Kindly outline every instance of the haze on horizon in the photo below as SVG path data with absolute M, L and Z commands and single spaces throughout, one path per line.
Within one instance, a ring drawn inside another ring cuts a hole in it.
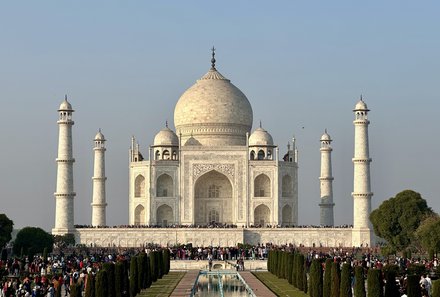
M 167 120 L 172 128 L 174 107 L 181 94 L 210 69 L 210 47 L 216 46 L 216 68 L 244 93 L 252 104 L 255 130 L 261 120 L 264 128 L 270 132 L 283 155 L 288 141 L 295 135 L 299 151 L 299 224 L 319 224 L 319 207 L 320 137 L 326 128 L 334 141 L 332 158 L 334 182 L 335 224 L 352 224 L 353 152 L 353 109 L 361 93 L 370 110 L 369 126 L 373 210 L 383 201 L 406 189 L 419 191 L 436 213 L 440 211 L 437 183 L 439 163 L 436 158 L 440 142 L 436 120 L 440 104 L 438 88 L 440 72 L 439 2 L 371 1 L 362 4 L 349 1 L 278 1 L 274 3 L 259 1 L 224 1 L 215 4 L 205 1 L 165 2 L 131 1 L 62 2 L 52 1 L 3 2 L 0 11 L 1 42 L 0 95 L 0 135 L 3 140 L 0 156 L 0 211 L 13 220 L 16 228 L 36 225 L 50 231 L 54 225 L 56 162 L 58 135 L 57 110 L 66 93 L 75 111 L 73 131 L 76 224 L 90 224 L 93 168 L 93 138 L 100 127 L 106 137 L 107 219 L 109 225 L 128 224 L 128 151 L 132 134 L 139 141 L 143 155 L 148 156 L 147 148 Z

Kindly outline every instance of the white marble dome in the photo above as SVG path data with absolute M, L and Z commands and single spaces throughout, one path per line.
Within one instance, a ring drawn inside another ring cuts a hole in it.
M 273 144 L 273 139 L 271 135 L 264 129 L 260 127 L 253 132 L 249 138 L 249 145 L 252 146 L 272 146 Z
M 179 145 L 179 141 L 177 136 L 172 130 L 167 127 L 166 127 L 157 133 L 154 139 L 154 146 L 177 146 Z
M 94 140 L 101 141 L 105 141 L 105 138 L 101 131 L 99 129 L 99 131 L 96 135 L 94 139 Z
M 224 145 L 246 145 L 246 133 L 250 132 L 253 120 L 253 113 L 251 105 L 245 95 L 227 79 L 213 67 L 207 73 L 192 86 L 184 92 L 176 104 L 174 114 L 174 121 L 177 133 L 181 133 L 183 143 L 192 136 L 203 145 L 211 146 Z
M 73 109 L 72 110 L 72 106 L 67 100 L 67 95 L 66 97 L 60 105 L 59 109 L 57 110 L 62 111 L 72 111 Z
M 322 135 L 320 140 L 323 141 L 332 141 L 330 136 L 327 132 L 326 130 L 323 135 Z
M 361 98 L 357 104 L 355 106 L 354 111 L 369 111 L 367 106 L 365 102 Z

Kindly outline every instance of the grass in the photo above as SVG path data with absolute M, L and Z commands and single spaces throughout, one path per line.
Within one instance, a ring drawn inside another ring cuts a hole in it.
M 185 272 L 170 272 L 166 275 L 164 275 L 162 279 L 159 279 L 151 285 L 151 287 L 147 289 L 140 292 L 137 296 L 140 297 L 166 297 L 170 296 L 173 291 L 185 274 Z
M 266 286 L 273 292 L 278 296 L 283 297 L 306 297 L 310 296 L 299 290 L 290 284 L 285 279 L 281 279 L 274 275 L 269 272 L 253 272 L 254 275 Z

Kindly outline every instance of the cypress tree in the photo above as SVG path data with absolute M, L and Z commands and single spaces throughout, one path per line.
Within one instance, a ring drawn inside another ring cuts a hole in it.
M 298 268 L 298 264 L 299 258 L 298 260 L 299 255 L 296 251 L 294 254 L 293 266 L 292 271 L 292 285 L 297 288 L 298 288 L 297 281 Z
M 367 288 L 368 290 L 367 295 L 369 296 L 373 296 L 382 297 L 383 295 L 383 288 L 381 282 L 381 270 L 372 268 L 368 270 L 367 279 Z
M 340 297 L 352 297 L 351 278 L 351 265 L 346 263 L 342 266 L 341 276 L 340 289 Z
M 161 250 L 159 251 L 158 252 L 158 264 L 159 262 L 158 268 L 159 266 L 158 275 L 158 279 L 161 279 L 163 277 L 165 269 L 163 259 L 163 251 Z
M 133 256 L 130 261 L 130 270 L 129 285 L 130 297 L 135 297 L 139 291 L 138 288 L 138 281 L 137 262 L 137 257 L 135 256 Z
M 145 262 L 146 280 L 146 287 L 148 288 L 150 287 L 152 283 L 151 270 L 150 262 L 150 258 L 146 256 L 145 258 Z
M 399 289 L 396 283 L 396 271 L 394 270 L 388 270 L 385 274 L 386 279 L 385 290 L 385 297 L 400 297 L 400 294 Z
M 93 276 L 92 273 L 90 273 L 87 275 L 86 286 L 85 293 L 85 297 L 95 297 L 95 286 L 94 281 L 95 281 Z
M 431 297 L 440 297 L 440 280 L 436 280 L 432 282 L 432 288 Z
M 340 274 L 339 263 L 335 262 L 332 262 L 331 271 L 331 292 L 330 296 L 333 297 L 339 297 L 340 293 Z M 377 297 L 375 295 L 371 295 L 369 296 L 373 296 Z
M 105 297 L 109 296 L 108 288 L 109 288 L 108 282 L 107 271 L 103 269 L 99 271 L 96 276 L 95 287 L 95 297 Z
M 168 248 L 164 249 L 162 254 L 163 256 L 164 270 L 164 274 L 168 274 L 170 269 L 170 252 Z
M 304 291 L 305 288 L 304 283 L 304 255 L 300 253 L 298 256 L 297 271 L 297 288 L 302 291 Z
M 130 290 L 129 273 L 130 263 L 129 261 L 125 259 L 122 263 L 123 263 L 123 275 L 122 296 L 129 296 L 130 294 Z
M 70 297 L 80 297 L 82 296 L 81 285 L 78 283 L 73 283 L 70 288 Z
M 323 283 L 323 297 L 330 297 L 331 295 L 331 275 L 332 259 L 328 258 L 327 258 L 325 262 L 324 276 Z
M 105 262 L 102 267 L 107 273 L 108 295 L 108 297 L 115 297 L 115 264 L 111 262 Z
M 55 296 L 57 297 L 61 297 L 62 295 L 62 283 L 59 283 L 58 286 L 55 291 Z
M 293 253 L 289 253 L 288 257 L 287 264 L 286 263 L 288 273 L 287 275 L 287 279 L 290 284 L 292 284 L 292 279 L 293 267 L 293 263 L 294 255 Z
M 47 247 L 44 247 L 43 251 L 42 256 L 44 263 L 47 263 L 47 259 L 48 255 Z
M 419 276 L 417 275 L 408 275 L 407 280 L 407 293 L 408 297 L 420 297 L 421 295 L 421 291 L 419 283 Z
M 150 258 L 151 276 L 152 282 L 156 282 L 158 278 L 158 256 L 156 251 L 152 251 L 150 254 Z
M 306 293 L 308 292 L 308 287 L 307 274 L 307 270 L 305 265 L 303 268 L 303 281 L 302 279 L 303 285 L 303 292 Z
M 138 279 L 138 286 L 140 290 L 144 289 L 146 287 L 145 284 L 145 272 L 144 259 L 145 255 L 144 253 L 140 253 L 137 258 Z
M 311 297 L 321 297 L 323 293 L 323 280 L 322 267 L 320 261 L 317 259 L 313 259 L 310 267 L 309 280 L 309 292 Z
M 356 266 L 355 269 L 355 277 L 354 292 L 354 296 L 357 297 L 366 297 L 365 285 L 364 268 L 361 266 Z
M 121 262 L 117 262 L 115 265 L 115 297 L 122 297 L 123 287 L 123 282 L 124 264 Z

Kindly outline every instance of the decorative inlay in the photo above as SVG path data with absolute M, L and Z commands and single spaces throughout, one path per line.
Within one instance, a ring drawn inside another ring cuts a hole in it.
M 200 176 L 205 173 L 212 170 L 215 170 L 227 175 L 232 178 L 234 178 L 235 174 L 235 168 L 234 164 L 194 164 L 193 167 L 193 176 L 195 181 L 199 176 Z

